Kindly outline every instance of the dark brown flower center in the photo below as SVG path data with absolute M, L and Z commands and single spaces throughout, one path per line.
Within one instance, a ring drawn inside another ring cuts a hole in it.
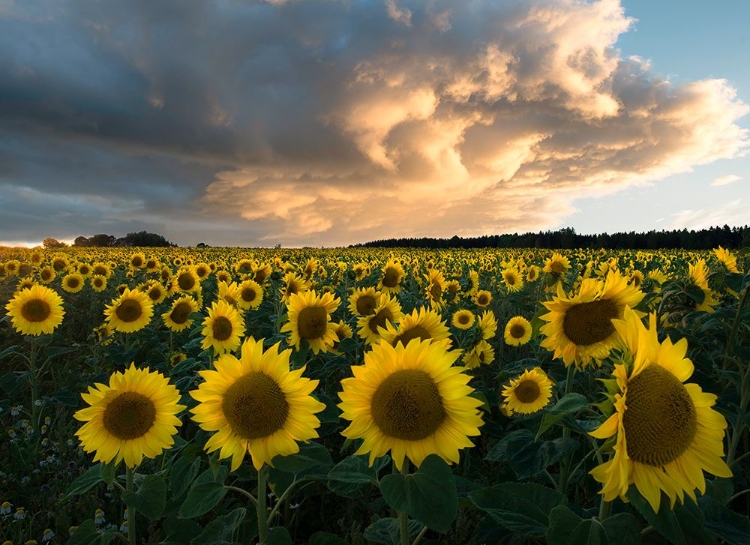
M 365 294 L 360 296 L 356 301 L 356 305 L 357 313 L 364 316 L 367 315 L 374 314 L 375 310 L 377 306 L 377 302 L 376 298 L 369 294 Z
M 225 316 L 217 316 L 212 323 L 212 334 L 214 339 L 218 341 L 226 341 L 232 336 L 233 330 L 233 325 L 230 319 Z
M 241 296 L 244 302 L 249 303 L 254 302 L 257 297 L 257 291 L 252 287 L 246 287 L 242 289 Z
M 80 284 L 79 278 L 75 277 L 67 277 L 67 285 L 70 289 L 74 289 L 78 287 Z
M 513 324 L 510 329 L 510 336 L 516 339 L 522 339 L 526 333 L 526 329 L 523 325 L 519 324 Z
M 393 288 L 399 285 L 400 278 L 400 274 L 397 269 L 392 267 L 388 267 L 385 272 L 383 278 L 382 283 L 384 287 Z
M 132 322 L 137 320 L 142 316 L 143 312 L 140 302 L 134 299 L 125 299 L 118 305 L 115 312 L 118 318 L 123 322 Z
M 120 394 L 107 405 L 103 417 L 103 423 L 106 430 L 112 435 L 121 440 L 130 440 L 142 437 L 148 433 L 156 420 L 156 410 L 153 401 L 149 398 L 137 392 L 125 392 Z
M 634 461 L 653 466 L 660 467 L 680 457 L 692 444 L 697 430 L 697 416 L 694 403 L 685 387 L 675 375 L 658 364 L 652 364 L 643 371 L 628 381 L 626 397 L 626 409 L 623 416 L 623 425 L 627 442 L 627 454 Z
M 380 430 L 387 436 L 405 440 L 417 441 L 432 435 L 440 426 L 447 417 L 438 388 L 431 376 L 422 370 L 406 369 L 395 372 L 384 380 L 372 396 L 371 405 L 373 420 Z
M 24 304 L 21 309 L 21 314 L 23 318 L 30 322 L 43 322 L 51 315 L 51 309 L 48 303 L 41 299 L 31 299 Z
M 414 339 L 426 340 L 432 338 L 428 330 L 419 325 L 417 325 L 395 336 L 393 342 L 394 348 L 399 343 L 407 346 L 410 341 Z
M 186 272 L 182 273 L 178 276 L 177 283 L 180 289 L 184 291 L 188 291 L 192 290 L 195 286 L 196 281 L 192 274 Z
M 386 328 L 386 324 L 393 321 L 393 315 L 391 311 L 386 307 L 384 307 L 376 314 L 368 320 L 368 326 L 371 331 L 376 334 L 379 334 L 378 327 Z
M 320 306 L 310 306 L 302 309 L 298 316 L 298 334 L 303 339 L 311 340 L 323 338 L 328 328 L 328 315 L 326 309 Z
M 285 395 L 277 382 L 262 372 L 253 372 L 239 378 L 228 388 L 223 397 L 222 404 L 222 410 L 234 433 L 244 439 L 250 440 L 270 436 L 285 425 L 289 411 L 289 405 Z
M 516 387 L 513 392 L 518 400 L 523 403 L 533 403 L 539 398 L 540 390 L 538 383 L 533 380 L 522 380 Z
M 179 302 L 170 313 L 170 319 L 176 324 L 181 325 L 187 322 L 189 314 L 191 313 L 192 309 L 189 303 L 183 302 Z
M 611 321 L 618 316 L 617 304 L 612 299 L 602 299 L 600 300 L 575 304 L 566 310 L 563 322 L 563 331 L 570 341 L 579 346 L 589 346 L 606 339 L 616 331 Z

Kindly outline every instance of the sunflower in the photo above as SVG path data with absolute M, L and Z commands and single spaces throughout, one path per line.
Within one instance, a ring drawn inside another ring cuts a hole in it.
M 470 310 L 466 309 L 462 309 L 455 312 L 452 317 L 452 325 L 457 328 L 461 330 L 466 330 L 472 327 L 476 321 L 476 317 Z
M 318 437 L 317 429 L 321 423 L 315 414 L 325 409 L 325 405 L 311 396 L 319 381 L 302 377 L 304 368 L 293 371 L 289 369 L 290 349 L 279 352 L 279 343 L 263 352 L 263 339 L 256 341 L 251 336 L 243 342 L 240 360 L 230 354 L 223 355 L 215 363 L 215 370 L 205 370 L 198 372 L 205 381 L 189 394 L 200 403 L 191 410 L 193 419 L 203 430 L 214 433 L 204 445 L 209 453 L 220 449 L 220 458 L 232 457 L 231 468 L 233 472 L 240 467 L 246 452 L 250 453 L 254 467 L 259 471 L 264 464 L 273 465 L 273 457 L 290 455 L 299 452 L 297 441 L 305 441 Z
M 495 337 L 497 330 L 498 324 L 493 311 L 491 310 L 485 310 L 482 314 L 479 320 L 479 326 L 483 340 L 489 340 Z
M 38 274 L 40 282 L 44 284 L 48 284 L 52 282 L 55 278 L 56 274 L 54 270 L 51 266 L 45 266 L 40 270 Z
M 524 284 L 523 277 L 519 271 L 515 268 L 505 268 L 501 273 L 504 283 L 506 287 L 509 292 L 515 292 L 519 291 L 523 288 Z
M 16 260 L 9 260 L 5 262 L 5 269 L 6 275 L 10 276 L 14 276 L 18 274 L 20 267 L 20 261 Z
M 555 252 L 551 258 L 546 259 L 543 271 L 548 274 L 561 275 L 571 268 L 570 262 L 567 257 Z
M 449 338 L 450 333 L 445 321 L 441 321 L 441 316 L 434 310 L 422 307 L 418 309 L 414 309 L 411 313 L 403 317 L 397 327 L 391 324 L 386 324 L 386 329 L 380 331 L 382 341 L 393 346 L 400 344 L 406 345 L 410 343 L 413 339 L 428 340 L 435 342 L 441 341 Z
M 368 287 L 355 289 L 351 296 L 349 296 L 349 310 L 353 315 L 364 316 L 374 314 L 381 294 L 373 287 Z
M 6 305 L 7 315 L 11 317 L 11 322 L 15 330 L 24 335 L 37 335 L 52 333 L 57 326 L 62 322 L 64 314 L 62 298 L 53 290 L 41 285 L 35 285 L 28 289 L 18 291 Z
M 504 405 L 510 413 L 515 412 L 523 414 L 530 414 L 538 411 L 544 408 L 548 403 L 552 395 L 552 387 L 553 383 L 541 369 L 539 367 L 529 370 L 527 370 L 517 378 L 511 380 L 509 385 L 505 386 L 502 392 L 504 400 Z
M 181 421 L 176 415 L 186 407 L 179 404 L 180 392 L 159 372 L 143 369 L 136 369 L 132 362 L 130 368 L 122 372 L 116 372 L 110 377 L 109 386 L 98 383 L 88 388 L 88 393 L 83 393 L 82 398 L 90 405 L 76 412 L 74 418 L 84 423 L 76 433 L 85 452 L 95 452 L 94 461 L 108 463 L 114 459 L 116 464 L 123 460 L 128 468 L 136 467 L 144 457 L 155 458 L 164 450 L 172 447 Z
M 159 282 L 155 280 L 151 280 L 145 284 L 142 291 L 144 291 L 154 305 L 162 302 L 167 296 L 167 289 Z
M 352 338 L 353 334 L 352 329 L 347 323 L 341 320 L 334 326 L 334 331 L 337 337 L 338 337 L 338 341 L 334 342 L 332 347 L 331 352 L 337 355 L 342 355 L 342 353 L 338 351 L 339 343 L 345 339 Z
M 479 290 L 479 275 L 477 271 L 471 270 L 469 273 L 469 285 L 465 291 L 465 295 L 472 298 L 476 295 Z
M 148 273 L 153 273 L 160 272 L 161 267 L 161 263 L 158 259 L 154 257 L 149 257 L 145 262 L 145 266 Z
M 99 275 L 93 275 L 90 280 L 92 289 L 97 292 L 101 292 L 105 290 L 107 286 L 107 280 L 105 276 Z
M 425 289 L 426 294 L 432 308 L 439 309 L 443 307 L 442 297 L 446 287 L 446 281 L 443 274 L 436 269 L 430 269 L 428 274 L 424 275 L 424 276 L 427 281 L 427 285 Z
M 506 344 L 513 346 L 518 346 L 526 344 L 530 340 L 532 333 L 532 327 L 529 321 L 525 318 L 521 316 L 515 316 L 508 321 L 504 330 L 504 339 Z
M 35 283 L 34 279 L 31 277 L 20 278 L 18 285 L 16 287 L 16 291 L 26 290 L 31 288 Z
M 57 255 L 53 257 L 51 264 L 53 268 L 56 272 L 61 272 L 67 270 L 69 266 L 69 262 L 66 256 L 62 255 Z
M 739 273 L 737 266 L 736 258 L 729 250 L 723 249 L 720 245 L 718 248 L 713 250 L 713 252 L 718 261 L 723 265 L 727 272 L 734 273 Z
M 527 268 L 526 274 L 526 282 L 535 282 L 539 277 L 540 269 L 537 265 L 532 265 Z
M 153 304 L 146 294 L 136 290 L 132 291 L 126 287 L 122 294 L 118 299 L 114 300 L 112 304 L 107 306 L 104 312 L 106 319 L 110 326 L 116 330 L 128 333 L 134 332 L 143 329 L 149 322 L 153 314 Z
M 190 295 L 185 295 L 172 302 L 171 309 L 161 315 L 165 325 L 171 330 L 175 332 L 179 332 L 192 326 L 192 321 L 189 317 L 192 313 L 200 311 L 197 303 Z
M 253 309 L 258 308 L 262 301 L 264 296 L 263 288 L 256 280 L 247 279 L 240 284 L 238 289 L 239 295 L 237 302 L 238 306 L 243 309 Z
M 387 293 L 383 292 L 378 299 L 378 303 L 372 314 L 362 316 L 357 320 L 358 334 L 368 346 L 380 342 L 382 332 L 388 328 L 400 322 L 404 316 L 401 306 L 396 298 Z
M 454 297 L 458 295 L 461 291 L 461 286 L 459 281 L 454 279 L 446 282 L 445 286 L 445 290 L 447 294 Z
M 487 341 L 480 339 L 472 349 L 466 352 L 462 358 L 462 361 L 468 369 L 472 369 L 484 364 L 485 365 L 492 363 L 494 361 L 495 351 Z
M 614 413 L 597 429 L 589 433 L 596 438 L 605 439 L 616 436 L 612 458 L 590 472 L 603 485 L 601 492 L 607 502 L 619 497 L 627 501 L 628 486 L 633 483 L 655 512 L 659 511 L 662 490 L 668 495 L 672 508 L 678 498 L 683 502 L 685 493 L 695 501 L 695 490 L 705 493 L 706 486 L 703 471 L 725 478 L 732 478 L 732 472 L 723 460 L 723 440 L 727 424 L 723 416 L 713 409 L 717 395 L 702 392 L 701 387 L 693 383 L 683 384 L 694 372 L 693 362 L 685 356 L 689 343 L 683 338 L 674 345 L 668 337 L 660 344 L 657 335 L 655 314 L 651 314 L 648 329 L 632 310 L 626 310 L 624 318 L 613 322 L 624 341 L 625 359 L 615 365 L 611 387 Z
M 264 263 L 256 264 L 253 268 L 253 280 L 261 286 L 265 280 L 269 278 L 272 273 L 272 268 L 270 264 Z
M 378 282 L 377 289 L 385 293 L 399 293 L 401 289 L 401 284 L 406 275 L 401 263 L 390 258 L 382 270 L 382 276 Z
M 352 270 L 355 276 L 355 281 L 359 282 L 365 278 L 365 277 L 369 276 L 371 272 L 371 268 L 369 264 L 365 262 L 360 262 L 353 266 Z
M 237 306 L 240 298 L 239 286 L 234 282 L 228 283 L 220 281 L 218 284 L 218 299 L 225 301 L 232 306 Z
M 319 296 L 312 290 L 299 294 L 292 294 L 287 305 L 288 311 L 288 322 L 281 328 L 281 332 L 289 334 L 289 344 L 299 350 L 302 339 L 306 340 L 315 355 L 320 351 L 327 352 L 338 339 L 335 332 L 335 327 L 331 320 L 331 315 L 339 306 L 341 300 L 328 293 Z
M 67 292 L 71 293 L 75 293 L 79 292 L 83 289 L 85 281 L 84 277 L 77 273 L 69 273 L 64 276 L 62 280 L 62 288 Z
M 201 346 L 204 350 L 212 347 L 217 354 L 234 351 L 240 346 L 241 338 L 245 332 L 245 326 L 243 318 L 236 308 L 230 305 L 226 301 L 220 300 L 212 303 L 208 317 L 204 318 L 202 331 L 203 339 Z
M 145 255 L 141 252 L 136 252 L 131 255 L 129 261 L 129 267 L 133 270 L 138 270 L 144 267 L 146 262 Z
M 478 408 L 483 403 L 472 395 L 473 389 L 467 384 L 471 378 L 462 367 L 452 366 L 460 354 L 460 350 L 449 350 L 448 340 L 437 343 L 422 341 L 393 347 L 386 343 L 377 344 L 364 355 L 364 365 L 352 366 L 353 377 L 342 379 L 339 407 L 342 411 L 341 417 L 352 422 L 341 434 L 349 439 L 364 439 L 356 455 L 369 453 L 369 465 L 388 452 L 399 471 L 407 457 L 417 468 L 428 455 L 436 454 L 449 463 L 458 463 L 459 449 L 473 446 L 468 436 L 478 436 L 483 422 Z
M 174 292 L 193 293 L 200 291 L 200 281 L 198 276 L 192 267 L 187 266 L 179 269 L 174 275 L 172 279 L 172 289 Z
M 215 276 L 217 282 L 223 282 L 230 283 L 232 280 L 232 276 L 230 272 L 226 270 L 223 269 L 221 270 L 216 271 Z
M 476 305 L 480 307 L 486 307 L 490 304 L 492 300 L 492 295 L 490 291 L 484 290 L 480 290 L 474 295 L 473 300 Z
M 644 280 L 644 276 L 642 272 L 638 270 L 633 270 L 630 275 L 629 281 L 634 287 L 640 288 Z
M 92 275 L 98 275 L 103 276 L 108 279 L 112 275 L 112 271 L 110 267 L 106 264 L 101 262 L 95 262 L 92 266 Z
M 541 346 L 554 351 L 554 358 L 562 358 L 565 365 L 588 366 L 593 360 L 597 363 L 607 357 L 618 341 L 618 334 L 610 320 L 622 317 L 626 307 L 635 307 L 645 295 L 638 288 L 628 284 L 628 278 L 623 276 L 617 271 L 611 271 L 604 280 L 584 279 L 576 295 L 568 298 L 559 286 L 557 296 L 551 301 L 542 303 L 550 311 L 540 317 L 548 323 L 542 326 L 540 330 L 547 338 L 541 342 Z
M 235 271 L 238 274 L 250 274 L 253 270 L 254 263 L 252 260 L 243 258 L 238 261 L 234 266 Z
M 203 281 L 210 275 L 211 271 L 210 267 L 207 263 L 201 262 L 194 266 L 193 270 L 199 280 L 199 281 Z
M 284 284 L 280 291 L 281 295 L 281 301 L 288 304 L 293 295 L 302 294 L 308 291 L 310 287 L 310 284 L 300 276 L 297 275 L 293 272 L 287 272 L 282 280 Z
M 699 259 L 695 265 L 689 264 L 689 281 L 703 291 L 704 297 L 702 303 L 697 303 L 691 299 L 691 303 L 696 311 L 704 311 L 708 313 L 714 312 L 714 308 L 719 302 L 714 293 L 709 287 L 707 276 L 708 277 L 709 272 L 704 259 Z

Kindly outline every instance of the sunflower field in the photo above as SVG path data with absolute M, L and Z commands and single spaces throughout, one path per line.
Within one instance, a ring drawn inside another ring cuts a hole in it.
M 750 544 L 750 255 L 745 251 L 628 251 L 171 248 L 0 249 L 0 542 L 4 544 L 60 543 L 333 545 L 504 544 Z

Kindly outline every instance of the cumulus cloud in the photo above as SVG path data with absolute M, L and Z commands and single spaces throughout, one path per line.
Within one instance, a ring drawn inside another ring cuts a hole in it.
M 336 1 L 310 0 L 183 3 L 175 0 L 156 3 L 60 3 L 60 8 L 41 20 L 32 1 L 0 13 L 0 155 L 9 161 L 0 171 L 0 199 L 18 199 L 7 188 L 18 185 L 53 194 L 81 193 L 81 186 L 106 201 L 85 201 L 94 217 L 134 218 L 180 243 L 241 244 L 344 244 L 387 237 L 473 235 L 554 228 L 575 210 L 575 199 L 605 194 L 691 170 L 694 166 L 740 155 L 748 146 L 748 133 L 736 123 L 749 110 L 726 80 L 712 78 L 678 85 L 653 72 L 645 59 L 620 55 L 616 40 L 633 25 L 618 0 L 591 2 L 560 0 L 496 2 L 432 0 Z M 136 203 L 113 213 L 106 198 Z M 0 219 L 0 232 L 13 229 L 14 221 Z
M 718 177 L 711 182 L 711 186 L 721 186 L 726 185 L 742 180 L 742 177 L 736 175 L 730 174 L 731 175 L 726 175 Z

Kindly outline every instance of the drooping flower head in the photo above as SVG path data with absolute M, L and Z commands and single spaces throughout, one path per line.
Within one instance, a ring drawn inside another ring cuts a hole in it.
M 615 367 L 609 387 L 614 412 L 599 428 L 589 433 L 598 439 L 616 438 L 612 458 L 590 472 L 603 485 L 601 492 L 607 502 L 619 497 L 626 501 L 629 484 L 633 484 L 657 513 L 660 507 L 662 490 L 669 498 L 672 507 L 678 498 L 683 503 L 685 493 L 695 501 L 695 489 L 704 494 L 706 487 L 703 470 L 718 477 L 732 477 L 732 472 L 723 459 L 723 440 L 727 424 L 723 416 L 712 408 L 718 396 L 703 392 L 699 385 L 685 382 L 693 373 L 694 365 L 686 356 L 688 344 L 684 338 L 673 344 L 669 338 L 660 343 L 657 336 L 656 314 L 650 314 L 648 329 L 631 309 L 627 309 L 623 318 L 613 321 L 624 342 L 624 358 Z

